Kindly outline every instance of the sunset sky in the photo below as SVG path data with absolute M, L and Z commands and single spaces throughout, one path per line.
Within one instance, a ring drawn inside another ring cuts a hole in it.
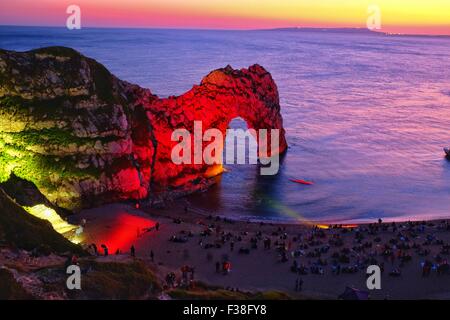
M 147 27 L 180 28 L 237 29 L 253 29 L 283 27 L 366 27 L 368 5 L 377 4 L 381 10 L 382 31 L 389 32 L 424 34 L 450 34 L 450 0 L 444 0 L 249 0 L 94 0 L 14 0 L 0 2 L 0 25 L 26 25 L 65 26 L 67 6 L 73 4 L 80 6 L 82 14 L 82 27 Z

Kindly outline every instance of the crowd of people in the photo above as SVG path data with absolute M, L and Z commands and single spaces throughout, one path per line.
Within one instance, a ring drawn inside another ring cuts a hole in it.
M 228 248 L 231 254 L 237 245 L 238 249 L 236 254 L 249 255 L 260 247 L 264 250 L 275 250 L 278 263 L 285 263 L 290 261 L 290 271 L 298 276 L 295 281 L 295 290 L 300 292 L 304 280 L 298 277 L 309 275 L 323 275 L 329 272 L 334 275 L 346 274 L 365 273 L 369 265 L 378 265 L 383 273 L 387 270 L 389 277 L 400 277 L 402 273 L 402 268 L 413 260 L 413 255 L 420 257 L 422 261 L 418 269 L 421 268 L 423 277 L 428 277 L 434 271 L 437 275 L 450 274 L 450 266 L 445 256 L 449 255 L 450 245 L 439 239 L 438 231 L 450 232 L 450 224 L 445 221 L 439 223 L 415 222 L 384 224 L 381 220 L 374 224 L 348 227 L 335 225 L 324 228 L 315 227 L 307 228 L 296 234 L 288 234 L 286 227 L 278 226 L 273 226 L 273 232 L 266 233 L 261 232 L 251 233 L 244 231 L 233 232 L 222 229 L 219 223 L 221 218 L 209 218 L 212 223 L 202 224 L 204 228 L 199 234 L 194 234 L 190 231 L 181 231 L 185 235 L 189 233 L 189 237 L 199 237 L 198 245 L 208 251 L 206 260 L 211 261 L 210 250 Z M 215 262 L 215 273 L 225 275 L 231 272 L 231 263 L 227 254 L 227 259 Z M 431 252 L 439 252 L 431 257 Z
M 222 276 L 239 271 L 232 268 L 232 259 L 238 255 L 252 255 L 253 252 L 261 250 L 268 253 L 273 252 L 275 263 L 286 264 L 286 271 L 290 271 L 295 279 L 293 290 L 301 292 L 305 276 L 315 276 L 366 273 L 368 265 L 378 265 L 382 273 L 394 278 L 401 277 L 405 266 L 411 265 L 413 261 L 419 262 L 417 274 L 426 278 L 434 274 L 438 276 L 450 274 L 450 266 L 448 259 L 450 252 L 450 244 L 441 239 L 440 234 L 450 231 L 450 226 L 447 221 L 435 222 L 384 223 L 380 220 L 376 223 L 357 226 L 346 226 L 338 225 L 295 228 L 264 223 L 260 223 L 261 229 L 247 231 L 242 221 L 239 228 L 233 228 L 234 221 L 211 216 L 196 223 L 199 227 L 192 230 L 183 229 L 169 237 L 169 241 L 182 245 L 196 243 L 200 249 L 205 251 L 207 260 L 215 274 Z M 179 272 L 169 272 L 166 277 L 166 284 L 170 287 L 177 286 L 190 287 L 194 286 L 195 266 L 182 265 Z M 108 256 L 108 246 L 101 244 L 102 252 L 93 244 L 88 248 L 96 255 Z M 172 223 L 183 226 L 193 226 L 185 223 L 180 219 L 174 219 Z M 134 259 L 138 254 L 133 244 L 129 252 Z M 151 262 L 155 262 L 154 252 L 150 251 L 148 255 Z M 222 254 L 221 259 L 214 259 L 215 252 Z M 184 259 L 188 261 L 189 253 L 185 248 Z

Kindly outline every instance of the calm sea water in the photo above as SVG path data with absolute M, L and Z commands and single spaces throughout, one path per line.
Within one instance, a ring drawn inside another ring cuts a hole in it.
M 78 31 L 50 28 L 0 27 L 0 48 L 22 50 L 53 45 L 70 46 L 106 65 L 118 77 L 151 89 L 155 93 L 161 96 L 184 93 L 210 71 L 229 64 L 238 69 L 258 62 L 271 72 L 279 88 L 283 116 L 290 148 L 283 161 L 280 173 L 273 177 L 260 177 L 255 166 L 229 166 L 230 171 L 222 176 L 220 183 L 207 192 L 189 197 L 191 203 L 211 213 L 267 219 L 296 219 L 331 222 L 344 221 L 372 221 L 380 217 L 386 220 L 450 217 L 450 163 L 443 158 L 442 146 L 450 146 L 450 38 L 379 36 L 354 33 L 271 31 L 212 31 L 83 29 Z M 315 186 L 303 186 L 289 182 L 289 178 L 314 180 Z

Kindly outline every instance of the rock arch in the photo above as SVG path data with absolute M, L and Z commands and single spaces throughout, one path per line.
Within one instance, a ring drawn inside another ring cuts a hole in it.
M 170 139 L 171 132 L 178 128 L 185 128 L 192 132 L 195 121 L 202 121 L 204 131 L 210 128 L 218 128 L 224 135 L 229 123 L 236 118 L 241 118 L 247 123 L 248 127 L 256 130 L 263 129 L 279 129 L 280 135 L 279 150 L 269 150 L 273 154 L 283 153 L 287 148 L 282 117 L 280 112 L 279 97 L 277 87 L 270 74 L 262 66 L 254 65 L 246 69 L 236 70 L 229 66 L 214 71 L 204 77 L 200 84 L 195 86 L 189 91 L 181 96 L 155 100 L 146 105 L 147 114 L 151 124 L 158 125 L 159 129 L 154 131 L 158 145 L 153 177 L 158 185 L 163 188 L 169 186 L 179 186 L 189 180 L 207 175 L 208 165 L 195 165 L 177 166 L 170 162 L 170 153 L 174 144 Z
M 211 72 L 200 83 L 181 96 L 160 99 L 148 90 L 121 80 L 112 75 L 104 66 L 70 48 L 50 47 L 24 52 L 0 50 L 0 183 L 8 180 L 12 174 L 33 183 L 48 200 L 60 207 L 75 210 L 114 201 L 130 199 L 144 199 L 161 190 L 170 190 L 187 187 L 192 191 L 207 184 L 205 176 L 209 166 L 203 165 L 176 166 L 171 161 L 171 134 L 176 127 L 191 130 L 195 120 L 203 120 L 203 129 L 216 128 L 224 132 L 232 118 L 241 117 L 254 129 L 280 129 L 280 147 L 272 153 L 283 153 L 287 147 L 284 132 L 277 87 L 270 74 L 262 66 L 254 65 L 247 69 L 235 70 L 229 66 Z

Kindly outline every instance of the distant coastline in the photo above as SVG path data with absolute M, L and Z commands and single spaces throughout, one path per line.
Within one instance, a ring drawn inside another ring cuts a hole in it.
M 378 36 L 390 36 L 413 37 L 438 38 L 450 38 L 450 35 L 420 34 L 391 33 L 387 32 L 372 30 L 363 27 L 357 28 L 347 27 L 349 28 L 338 28 L 316 27 L 284 27 L 263 29 L 265 28 L 257 29 L 220 29 L 198 28 L 181 28 L 159 27 L 119 27 L 90 26 L 84 27 L 78 31 L 87 30 L 96 30 L 100 29 L 111 30 L 163 30 L 186 31 L 196 31 L 241 32 L 310 32 L 333 33 L 360 34 Z M 64 26 L 52 26 L 18 25 L 0 25 L 0 28 L 43 28 L 66 29 Z
M 261 29 L 256 29 L 253 31 L 276 31 L 299 32 L 313 32 L 336 33 L 340 33 L 353 34 L 351 33 L 359 34 L 379 36 L 404 36 L 409 37 L 446 38 L 450 38 L 450 35 L 438 35 L 416 34 L 392 33 L 380 31 L 372 30 L 363 27 L 359 28 L 333 28 L 299 27 L 292 27 L 288 28 L 283 28 Z

